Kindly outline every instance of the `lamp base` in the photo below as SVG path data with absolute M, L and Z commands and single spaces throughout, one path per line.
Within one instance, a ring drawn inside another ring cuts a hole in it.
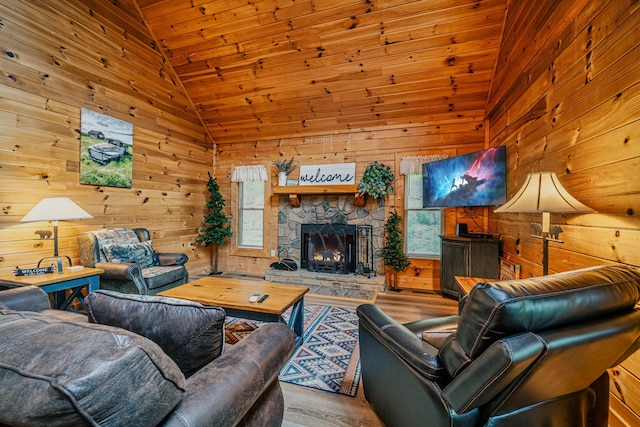
M 56 262 L 60 262 L 58 269 L 59 270 L 61 270 L 61 264 L 60 260 L 66 258 L 70 267 L 72 266 L 72 262 L 70 257 L 66 255 L 58 256 L 60 255 L 54 255 L 56 256 L 45 257 L 41 259 L 38 263 L 37 267 L 39 268 L 41 267 L 41 263 L 46 260 L 55 260 Z

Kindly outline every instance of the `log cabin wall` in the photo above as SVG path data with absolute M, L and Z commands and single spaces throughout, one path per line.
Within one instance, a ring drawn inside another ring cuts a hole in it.
M 0 191 L 0 274 L 7 275 L 17 265 L 23 268 L 34 267 L 39 259 L 53 254 L 53 240 L 37 240 L 36 230 L 52 230 L 51 223 L 19 223 L 20 219 L 44 197 L 67 196 L 93 215 L 93 219 L 60 222 L 60 253 L 71 256 L 75 264 L 79 262 L 75 235 L 83 231 L 104 227 L 146 227 L 151 231 L 155 248 L 160 251 L 185 252 L 191 257 L 188 266 L 191 275 L 210 270 L 210 250 L 192 246 L 205 210 L 207 171 L 211 171 L 213 160 L 212 144 L 173 72 L 154 43 L 134 4 L 119 1 L 120 9 L 102 0 L 36 2 L 15 0 L 0 3 L 0 127 L 0 168 L 2 187 Z M 81 107 L 133 123 L 133 178 L 131 189 L 79 184 L 80 143 L 79 138 Z
M 189 270 L 192 275 L 210 270 L 210 251 L 192 245 L 204 213 L 207 173 L 214 166 L 225 200 L 232 200 L 231 171 L 234 165 L 271 164 L 274 160 L 293 157 L 298 164 L 357 162 L 357 179 L 371 160 L 391 164 L 396 173 L 402 156 L 443 153 L 457 155 L 504 143 L 508 149 L 510 195 L 514 194 L 529 171 L 552 170 L 574 196 L 599 212 L 595 215 L 552 216 L 553 223 L 562 225 L 564 244 L 551 243 L 550 271 L 555 272 L 604 263 L 623 263 L 640 267 L 639 181 L 636 176 L 639 169 L 640 97 L 638 81 L 640 62 L 637 29 L 640 19 L 640 3 L 631 0 L 511 1 L 486 113 L 459 119 L 408 121 L 399 113 L 376 112 L 381 118 L 357 122 L 353 130 L 344 129 L 344 120 L 328 116 L 282 135 L 286 120 L 263 128 L 231 126 L 228 138 L 215 147 L 173 70 L 157 47 L 137 8 L 153 2 L 83 0 L 38 2 L 16 0 L 0 2 L 0 127 L 0 172 L 3 184 L 0 193 L 0 274 L 9 274 L 14 266 L 31 266 L 40 258 L 53 253 L 53 241 L 35 239 L 35 231 L 52 226 L 18 221 L 44 196 L 68 196 L 94 216 L 90 220 L 64 222 L 60 227 L 60 252 L 78 260 L 75 235 L 92 228 L 146 226 L 152 231 L 155 247 L 162 251 L 185 251 L 190 257 Z M 133 123 L 133 188 L 100 187 L 78 184 L 80 108 L 87 108 Z M 503 238 L 503 255 L 522 265 L 523 277 L 541 273 L 541 242 L 530 237 L 529 223 L 540 219 L 532 215 L 446 210 L 446 232 L 454 232 L 455 223 L 475 214 Z M 640 357 L 634 356 L 613 371 L 612 425 L 640 425 Z M 401 279 L 400 287 L 438 289 L 438 262 L 414 260 Z M 235 257 L 226 246 L 221 252 L 221 269 L 262 274 L 273 258 Z M 395 195 L 387 197 L 385 208 L 402 212 L 403 179 L 397 175 Z M 495 26 L 500 20 L 503 1 L 489 2 Z M 275 246 L 277 220 L 271 212 L 268 231 Z M 428 118 L 434 111 L 416 108 L 421 99 L 412 99 L 412 108 Z M 423 64 L 414 64 L 412 77 L 419 79 Z M 413 30 L 402 40 L 413 45 Z M 271 207 L 277 207 L 277 197 L 271 197 Z M 448 80 L 448 71 L 436 76 Z
M 564 231 L 560 236 L 564 243 L 550 243 L 549 264 L 550 273 L 603 264 L 620 263 L 640 267 L 640 219 L 637 212 L 640 207 L 640 143 L 640 39 L 638 32 L 640 21 L 640 3 L 632 1 L 593 1 L 557 2 L 549 0 L 540 2 L 511 2 L 487 111 L 490 146 L 506 144 L 508 152 L 509 176 L 509 196 L 514 196 L 529 172 L 554 171 L 568 191 L 579 200 L 598 212 L 586 215 L 552 215 L 551 224 L 560 224 Z M 491 213 L 489 222 L 492 229 L 503 236 L 503 256 L 522 266 L 522 277 L 541 275 L 542 246 L 540 240 L 531 237 L 530 222 L 541 222 L 540 215 Z M 640 354 L 636 354 L 612 371 L 610 425 L 640 425 Z

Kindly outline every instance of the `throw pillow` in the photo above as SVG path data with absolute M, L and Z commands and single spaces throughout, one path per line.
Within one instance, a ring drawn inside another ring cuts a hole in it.
M 225 312 L 222 308 L 204 305 L 194 302 L 166 297 L 125 294 L 104 290 L 91 292 L 85 299 L 90 321 L 97 323 L 120 327 L 149 338 L 160 346 L 168 356 L 172 358 L 184 373 L 188 376 L 219 356 L 223 350 Z
M 35 312 L 0 310 L 0 373 L 2 392 L 0 399 L 0 425 L 63 426 L 80 425 L 139 426 L 158 425 L 181 399 L 185 389 L 185 377 L 174 362 L 152 341 L 122 329 L 82 322 L 68 322 Z
M 127 244 L 107 244 L 102 246 L 102 250 L 108 262 L 123 263 L 137 263 L 142 269 L 149 267 L 159 265 L 157 254 L 154 251 L 150 240 L 143 242 Z

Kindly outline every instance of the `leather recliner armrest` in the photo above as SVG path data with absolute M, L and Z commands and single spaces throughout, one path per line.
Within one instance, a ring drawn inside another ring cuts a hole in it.
M 499 393 L 504 391 L 516 378 L 524 373 L 545 351 L 545 344 L 539 336 L 531 332 L 511 336 L 495 342 L 481 355 L 476 359 L 459 375 L 443 389 L 442 396 L 458 414 L 464 414 L 487 403 Z
M 161 266 L 180 265 L 185 264 L 188 260 L 188 256 L 183 253 L 155 253 L 158 257 L 159 262 Z
M 95 268 L 104 269 L 103 277 L 107 279 L 124 280 L 134 280 L 134 276 L 141 276 L 141 270 L 139 266 L 135 264 L 131 263 L 100 262 L 95 264 Z
M 41 311 L 51 309 L 50 301 L 46 293 L 40 288 L 36 286 L 23 286 L 0 291 L 0 302 L 11 309 L 19 311 Z
M 365 330 L 428 379 L 433 381 L 448 378 L 448 374 L 438 358 L 438 349 L 420 338 L 410 329 L 391 318 L 378 307 L 370 304 L 362 304 L 357 309 L 357 313 L 360 320 L 360 328 Z
M 181 401 L 167 418 L 162 426 L 210 425 L 214 419 L 217 425 L 237 425 L 246 413 L 260 397 L 263 393 L 277 378 L 281 369 L 293 352 L 294 346 L 293 334 L 286 325 L 278 323 L 270 323 L 263 325 L 233 346 L 228 346 L 222 355 L 199 370 L 187 380 L 186 391 Z

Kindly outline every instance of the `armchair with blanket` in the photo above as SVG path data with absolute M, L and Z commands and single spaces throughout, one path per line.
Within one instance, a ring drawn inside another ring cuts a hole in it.
M 224 346 L 224 309 L 187 301 L 155 296 L 140 296 L 100 290 L 90 293 L 86 298 L 90 323 L 85 315 L 50 309 L 47 295 L 39 288 L 32 286 L 0 291 L 0 425 L 59 426 L 81 425 L 141 427 L 162 426 L 281 426 L 284 413 L 284 401 L 278 378 L 279 371 L 293 352 L 293 335 L 285 324 L 266 323 L 233 346 Z
M 121 228 L 96 230 L 82 233 L 77 236 L 81 264 L 87 267 L 104 269 L 101 279 L 100 288 L 126 293 L 134 293 L 142 295 L 153 295 L 188 282 L 188 272 L 184 264 L 189 260 L 185 253 L 156 253 L 153 248 L 149 231 L 144 228 L 127 229 Z
M 640 347 L 640 312 L 635 307 L 640 299 L 640 272 L 620 265 L 590 268 L 536 278 L 477 284 L 461 302 L 459 316 L 428 319 L 401 325 L 374 305 L 361 305 L 357 310 L 360 321 L 360 342 L 363 385 L 365 397 L 386 425 L 399 427 L 420 425 L 456 427 L 487 426 L 591 426 L 606 427 L 608 423 L 609 399 L 609 383 L 607 369 L 617 366 Z

